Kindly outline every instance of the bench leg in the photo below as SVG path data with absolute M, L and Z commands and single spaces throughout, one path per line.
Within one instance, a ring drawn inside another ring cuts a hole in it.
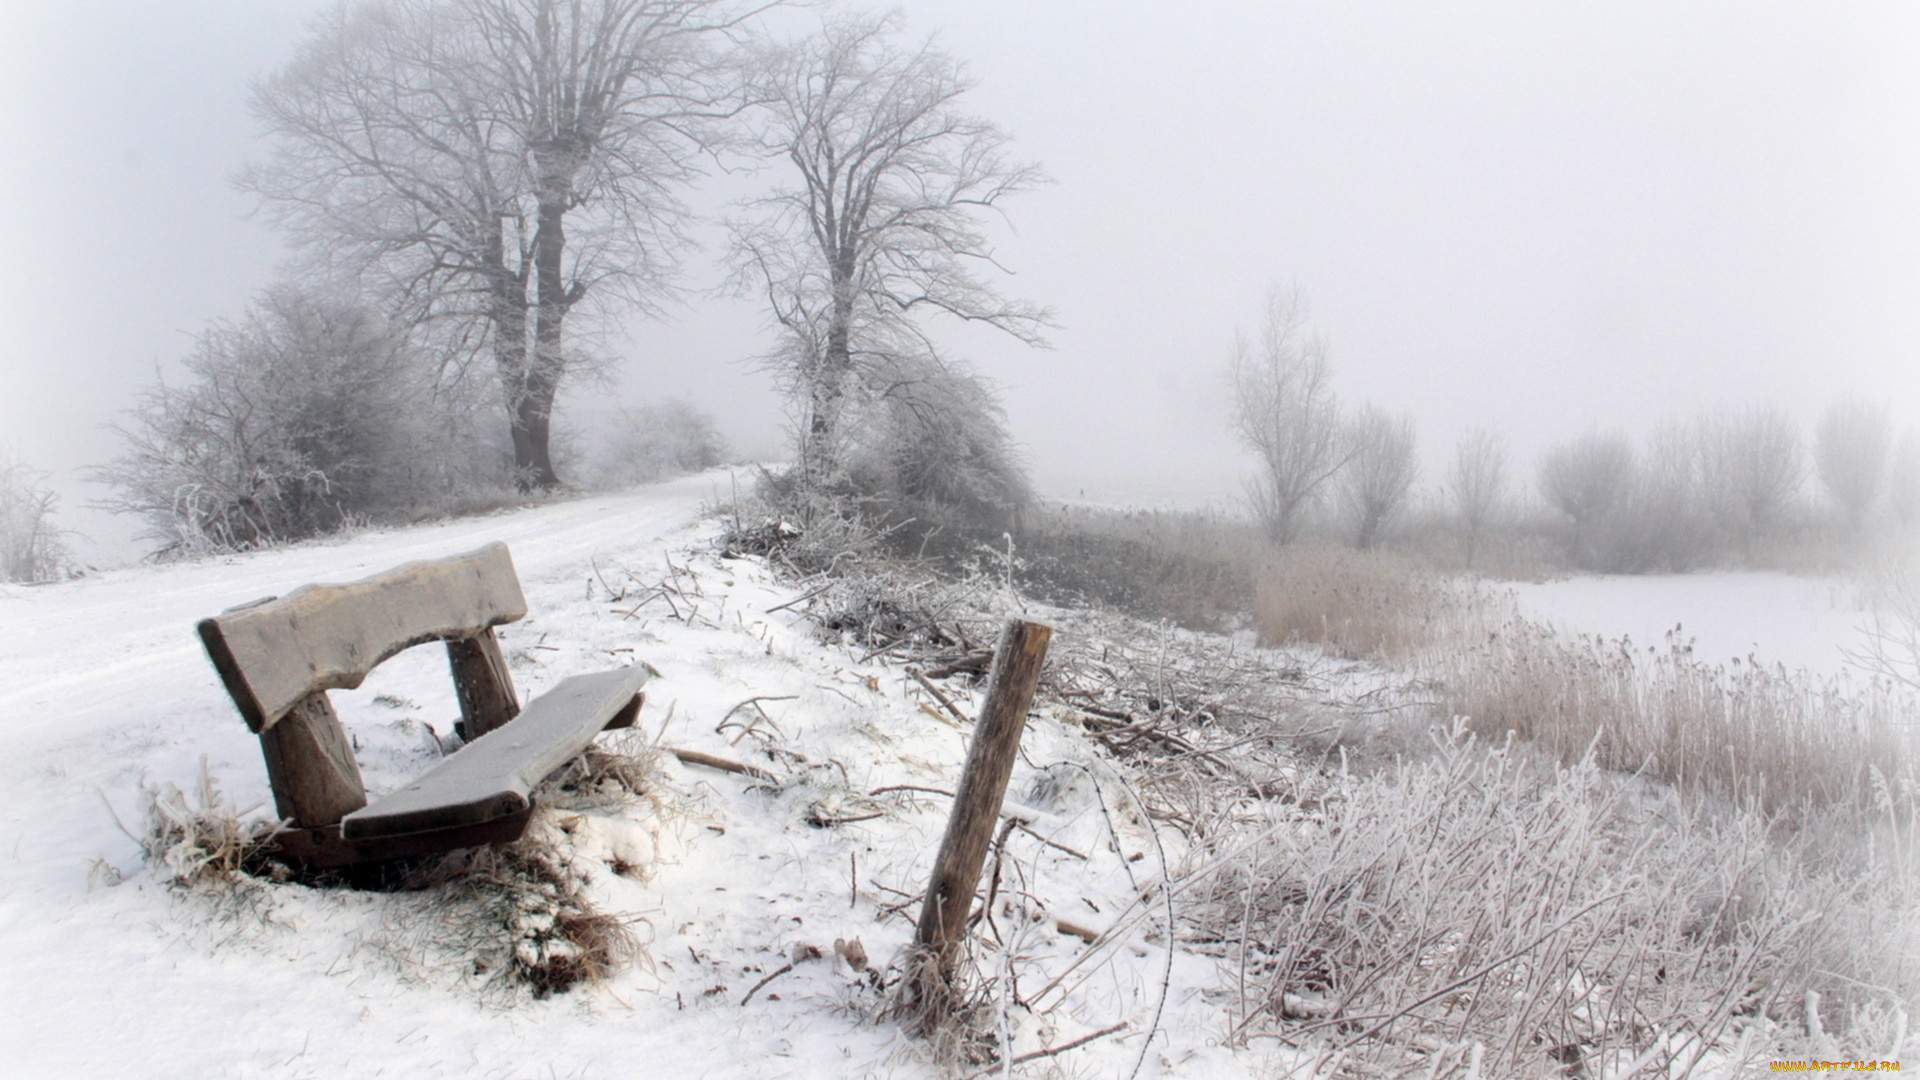
M 260 735 L 278 815 L 305 829 L 337 824 L 343 816 L 367 805 L 365 788 L 349 741 L 324 692 L 310 694 Z
M 517 716 L 520 710 L 510 674 L 493 630 L 489 628 L 470 638 L 447 641 L 446 645 L 462 715 L 459 733 L 464 740 L 471 741 L 503 725 Z

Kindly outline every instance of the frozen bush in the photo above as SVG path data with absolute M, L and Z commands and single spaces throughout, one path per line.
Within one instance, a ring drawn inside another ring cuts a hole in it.
M 1822 486 L 1844 514 L 1848 527 L 1857 533 L 1867 522 L 1868 516 L 1883 487 L 1892 446 L 1891 426 L 1886 409 L 1858 401 L 1838 402 L 1829 407 L 1816 428 L 1814 452 L 1815 470 Z
M 873 407 L 873 421 L 864 438 L 854 440 L 848 466 L 859 487 L 911 505 L 942 510 L 969 524 L 1002 525 L 1030 498 L 1030 490 L 999 403 L 990 386 L 978 376 L 931 358 L 900 365 Z
M 729 450 L 712 417 L 683 400 L 671 399 L 663 403 L 618 411 L 614 429 L 605 440 L 593 469 L 594 487 L 621 488 L 711 468 L 723 463 Z
M 1418 472 L 1414 426 L 1411 416 L 1392 416 L 1371 402 L 1358 408 L 1347 424 L 1348 460 L 1338 489 L 1352 526 L 1355 545 L 1362 549 L 1372 549 L 1382 529 L 1404 509 Z
M 1741 413 L 1705 417 L 1697 423 L 1704 488 L 1712 497 L 1712 509 L 1722 529 L 1750 552 L 1756 542 L 1777 535 L 1800 488 L 1803 474 L 1802 450 L 1799 435 L 1791 420 L 1777 409 L 1756 409 Z
M 158 383 L 144 391 L 120 430 L 128 452 L 100 472 L 118 491 L 109 508 L 142 516 L 165 552 L 236 550 L 321 534 L 358 520 L 399 519 L 448 506 L 488 483 L 504 483 L 503 452 L 485 438 L 471 394 L 435 382 L 436 367 L 401 331 L 361 304 L 283 289 L 267 293 L 240 322 L 214 325 L 200 335 L 183 365 L 189 377 L 183 384 Z
M 1572 555 L 1574 564 L 1587 567 L 1602 567 L 1610 560 L 1603 539 L 1616 511 L 1620 510 L 1631 496 L 1635 466 L 1631 445 L 1620 435 L 1594 433 L 1550 450 L 1541 463 L 1539 478 L 1540 493 L 1550 506 L 1570 518 L 1573 526 Z
M 51 520 L 59 497 L 45 483 L 47 476 L 6 455 L 0 453 L 0 582 L 43 582 L 55 580 L 61 576 L 67 560 L 61 532 Z

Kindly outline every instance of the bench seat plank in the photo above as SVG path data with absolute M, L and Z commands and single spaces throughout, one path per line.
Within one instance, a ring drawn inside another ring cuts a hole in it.
M 631 723 L 638 693 L 654 672 L 648 665 L 642 665 L 568 678 L 527 705 L 515 719 L 469 743 L 407 786 L 341 820 L 342 839 L 360 841 L 484 823 L 526 809 L 532 788 L 587 747 L 602 729 Z

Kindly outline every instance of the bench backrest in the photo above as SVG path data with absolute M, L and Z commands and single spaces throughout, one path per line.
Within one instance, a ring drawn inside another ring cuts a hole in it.
M 506 545 L 496 542 L 459 557 L 410 563 L 352 584 L 305 586 L 283 597 L 237 609 L 199 622 L 198 629 L 208 653 L 241 714 L 254 732 L 263 734 L 305 698 L 329 689 L 354 689 L 381 662 L 411 646 L 433 640 L 466 641 L 526 615 L 527 606 Z

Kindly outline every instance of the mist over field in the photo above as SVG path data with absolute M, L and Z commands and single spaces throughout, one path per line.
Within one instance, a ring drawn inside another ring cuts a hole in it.
M 12 10 L 0 52 L 0 321 L 0 852 L 0 948 L 24 973 L 0 994 L 0 1039 L 30 1072 L 627 1076 L 638 1045 L 660 1069 L 710 1076 L 1707 1077 L 1920 1060 L 1920 217 L 1920 7 L 1904 3 L 1238 4 L 1179 11 L 1136 4 L 727 0 L 86 0 Z
M 1864 4 L 1809 10 L 1712 4 L 1485 8 L 1411 16 L 1369 4 L 1224 11 L 1177 19 L 1142 10 L 923 3 L 902 8 L 902 42 L 934 37 L 976 83 L 964 106 L 1009 134 L 1014 158 L 1039 163 L 1050 178 L 981 220 L 1002 291 L 1053 311 L 1048 350 L 952 319 L 927 322 L 940 347 L 992 380 L 1040 492 L 1120 503 L 1240 506 L 1253 461 L 1231 434 L 1226 370 L 1237 336 L 1258 334 L 1268 292 L 1299 285 L 1343 399 L 1410 415 L 1417 424 L 1423 489 L 1435 488 L 1459 434 L 1480 426 L 1503 434 L 1529 487 L 1539 454 L 1574 433 L 1617 429 L 1634 438 L 1704 410 L 1780 407 L 1806 437 L 1831 402 L 1856 396 L 1887 406 L 1899 431 L 1920 414 L 1916 182 L 1916 23 L 1904 7 Z M 242 311 L 293 256 L 260 199 L 230 181 L 271 154 L 272 138 L 249 105 L 252 87 L 291 60 L 306 24 L 328 5 L 98 3 L 21 11 L 6 49 L 8 158 L 0 184 L 9 203 L 6 314 L 14 339 L 1 396 L 9 453 L 50 475 L 92 558 L 113 561 L 137 552 L 126 524 L 85 509 L 105 493 L 83 477 L 120 451 L 111 432 L 142 386 L 179 369 L 195 334 Z M 737 456 L 776 460 L 792 453 L 777 379 L 751 361 L 774 345 L 766 305 L 726 289 L 724 215 L 777 180 L 770 163 L 737 153 L 678 191 L 699 247 L 684 253 L 655 314 L 613 304 L 590 342 L 612 383 L 576 381 L 562 392 L 561 428 L 603 423 L 609 397 L 633 406 L 680 398 L 713 415 Z M 771 25 L 803 28 L 814 16 L 776 10 Z

